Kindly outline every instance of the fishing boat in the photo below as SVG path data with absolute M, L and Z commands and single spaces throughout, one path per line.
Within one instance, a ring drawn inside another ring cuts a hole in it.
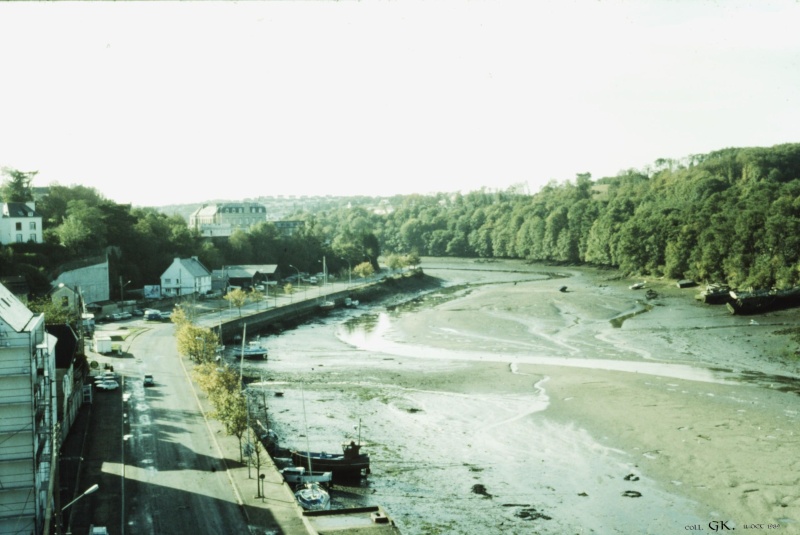
M 292 484 L 321 483 L 330 483 L 332 479 L 332 472 L 314 472 L 306 470 L 306 468 L 301 466 L 290 466 L 280 470 L 280 472 L 286 482 Z
M 320 483 L 314 482 L 309 482 L 300 485 L 295 492 L 295 496 L 298 502 L 304 510 L 310 511 L 319 510 L 329 510 L 331 506 L 329 493 L 322 487 Z
M 370 470 L 370 456 L 360 452 L 361 445 L 352 441 L 342 445 L 343 452 L 339 454 L 293 450 L 291 453 L 292 461 L 296 466 L 304 466 L 312 463 L 318 471 L 332 472 L 334 479 L 356 479 L 368 474 Z

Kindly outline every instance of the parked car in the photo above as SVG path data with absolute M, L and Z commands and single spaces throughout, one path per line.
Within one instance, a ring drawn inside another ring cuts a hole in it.
M 100 382 L 95 385 L 97 389 L 105 391 L 109 391 L 118 389 L 120 385 L 117 381 L 113 380 L 105 380 Z
M 163 318 L 162 314 L 159 310 L 151 309 L 147 309 L 144 313 L 144 319 L 152 321 L 158 321 Z
M 309 278 L 308 281 L 310 284 L 317 284 L 318 282 L 318 278 L 315 276 L 313 276 Z
M 155 382 L 154 383 L 154 378 L 152 374 L 145 374 L 144 377 L 144 386 L 154 386 Z

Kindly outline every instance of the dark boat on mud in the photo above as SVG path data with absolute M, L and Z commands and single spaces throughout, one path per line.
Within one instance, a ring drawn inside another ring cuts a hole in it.
M 361 445 L 353 441 L 342 445 L 343 453 L 339 454 L 293 450 L 290 455 L 295 466 L 307 466 L 312 465 L 316 471 L 325 472 L 332 472 L 334 479 L 359 479 L 364 475 L 368 475 L 370 468 L 370 460 L 369 455 L 360 452 Z
M 729 286 L 720 284 L 708 284 L 705 289 L 697 295 L 697 299 L 707 304 L 726 304 L 731 298 L 731 290 Z
M 756 314 L 775 310 L 800 306 L 800 287 L 780 290 L 757 290 L 750 292 L 742 292 L 730 291 L 730 299 L 726 305 L 731 314 L 737 315 Z

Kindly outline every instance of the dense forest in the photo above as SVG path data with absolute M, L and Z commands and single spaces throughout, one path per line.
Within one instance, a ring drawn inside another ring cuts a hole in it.
M 659 159 L 650 167 L 595 180 L 587 173 L 563 183 L 552 182 L 533 195 L 513 191 L 478 191 L 465 194 L 412 195 L 394 197 L 370 202 L 353 203 L 344 198 L 338 207 L 313 213 L 298 212 L 290 218 L 307 221 L 303 232 L 290 238 L 281 237 L 269 221 L 226 239 L 206 240 L 188 228 L 184 218 L 112 203 L 90 188 L 53 186 L 36 208 L 44 216 L 45 244 L 16 244 L 4 247 L 0 256 L 0 274 L 22 274 L 43 282 L 68 261 L 110 250 L 118 272 L 138 284 L 154 284 L 173 257 L 197 255 L 210 269 L 237 263 L 293 264 L 313 273 L 324 255 L 332 273 L 364 261 L 377 262 L 378 255 L 387 253 L 490 258 L 513 258 L 545 262 L 593 264 L 618 268 L 626 273 L 727 283 L 735 287 L 791 287 L 800 277 L 800 144 L 786 144 L 767 148 L 731 148 L 679 160 Z M 18 200 L 30 193 L 24 173 L 8 171 L 2 193 L 4 200 Z

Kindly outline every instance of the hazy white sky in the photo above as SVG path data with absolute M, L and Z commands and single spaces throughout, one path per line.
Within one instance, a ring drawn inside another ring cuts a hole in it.
M 34 186 L 83 184 L 117 202 L 152 206 L 264 195 L 420 193 L 498 188 L 525 182 L 533 193 L 550 180 L 565 181 L 584 171 L 596 178 L 647 165 L 662 157 L 677 158 L 733 146 L 765 146 L 800 140 L 800 4 L 795 1 L 652 0 L 454 1 L 424 2 L 406 0 L 391 2 L 289 2 L 1 3 L 0 13 L 0 165 L 38 173 Z

